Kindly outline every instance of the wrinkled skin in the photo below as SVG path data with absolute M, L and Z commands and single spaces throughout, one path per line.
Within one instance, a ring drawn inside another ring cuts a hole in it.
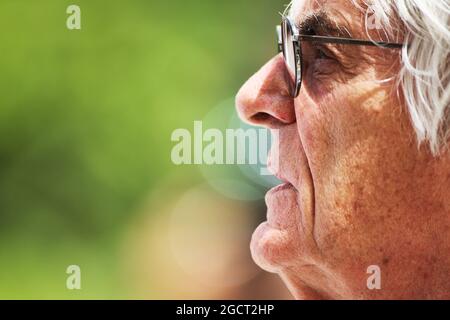
M 251 248 L 254 259 L 266 271 L 278 273 L 297 299 L 399 299 L 450 298 L 450 158 L 447 151 L 433 158 L 425 144 L 419 148 L 406 106 L 397 90 L 395 81 L 379 81 L 396 75 L 400 67 L 400 51 L 373 47 L 349 46 L 327 46 L 333 58 L 324 58 L 313 45 L 303 43 L 305 60 L 302 90 L 295 100 L 289 96 L 290 79 L 281 54 L 276 56 L 244 84 L 237 96 L 236 103 L 239 115 L 247 122 L 279 131 L 279 166 L 272 171 L 281 179 L 289 183 L 269 191 L 266 197 L 268 219 L 254 232 Z M 295 0 L 290 14 L 297 23 L 308 13 L 323 9 L 340 24 L 345 26 L 355 38 L 367 38 L 361 12 L 347 0 Z M 367 282 L 370 275 L 366 269 L 372 265 L 378 265 L 381 271 L 381 290 L 368 290 Z

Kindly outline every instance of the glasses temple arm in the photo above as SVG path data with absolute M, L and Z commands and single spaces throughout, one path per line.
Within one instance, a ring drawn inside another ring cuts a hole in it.
M 403 44 L 396 43 L 382 42 L 377 42 L 364 40 L 347 38 L 333 37 L 324 36 L 308 35 L 297 35 L 293 37 L 295 41 L 301 40 L 314 42 L 325 43 L 345 44 L 352 45 L 358 45 L 375 46 L 387 48 L 402 48 Z

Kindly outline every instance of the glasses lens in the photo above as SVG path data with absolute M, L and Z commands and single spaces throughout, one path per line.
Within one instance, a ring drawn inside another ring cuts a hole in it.
M 282 26 L 283 24 L 283 52 L 287 68 L 293 80 L 295 80 L 296 75 L 295 70 L 296 70 L 295 51 L 293 41 L 293 34 L 292 29 L 288 21 L 289 20 L 284 20 Z

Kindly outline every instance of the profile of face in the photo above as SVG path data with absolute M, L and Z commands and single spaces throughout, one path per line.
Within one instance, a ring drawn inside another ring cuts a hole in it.
M 450 298 L 450 173 L 448 156 L 434 157 L 425 146 L 419 147 L 403 97 L 398 91 L 395 79 L 400 69 L 402 51 L 376 47 L 302 42 L 303 62 L 301 91 L 296 98 L 292 98 L 292 76 L 288 71 L 282 54 L 275 56 L 243 85 L 236 98 L 237 110 L 242 119 L 252 124 L 266 127 L 277 132 L 277 154 L 271 154 L 274 174 L 285 183 L 267 192 L 267 221 L 260 225 L 253 235 L 251 249 L 254 260 L 265 270 L 279 274 L 294 296 L 299 299 L 385 299 Z M 329 36 L 327 25 L 336 25 L 358 39 L 368 39 L 364 15 L 351 1 L 335 0 L 294 0 L 290 10 L 291 21 L 300 26 L 305 20 L 314 21 L 308 28 L 313 34 Z

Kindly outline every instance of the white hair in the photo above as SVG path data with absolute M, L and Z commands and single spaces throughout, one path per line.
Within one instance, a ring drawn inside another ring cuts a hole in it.
M 417 134 L 419 144 L 427 141 L 433 154 L 438 155 L 444 147 L 448 147 L 450 136 L 450 63 L 449 59 L 450 45 L 450 0 L 363 0 L 363 4 L 366 11 L 366 30 L 370 18 L 374 18 L 380 32 L 394 40 L 401 29 L 405 45 L 402 51 L 402 65 L 398 80 L 411 117 L 412 124 Z M 356 5 L 362 8 L 361 1 L 353 0 Z

